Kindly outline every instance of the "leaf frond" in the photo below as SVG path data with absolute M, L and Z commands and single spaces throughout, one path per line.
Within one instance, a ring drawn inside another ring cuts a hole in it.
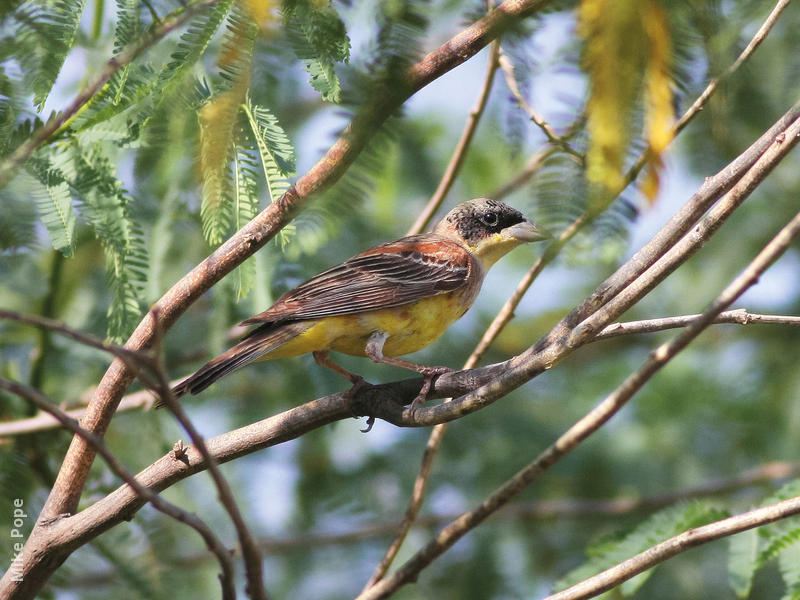
M 284 3 L 284 22 L 288 39 L 297 57 L 309 74 L 312 87 L 319 92 L 324 100 L 337 103 L 341 100 L 341 85 L 334 68 L 337 62 L 348 63 L 350 56 L 350 41 L 342 21 L 332 5 L 305 0 L 292 0 Z

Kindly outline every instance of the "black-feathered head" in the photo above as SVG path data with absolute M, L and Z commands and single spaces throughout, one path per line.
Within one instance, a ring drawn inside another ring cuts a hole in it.
M 456 238 L 469 248 L 482 262 L 487 268 L 509 251 L 520 244 L 545 239 L 549 236 L 524 217 L 522 213 L 504 203 L 484 198 L 478 198 L 459 205 L 450 211 L 434 230 L 438 234 Z

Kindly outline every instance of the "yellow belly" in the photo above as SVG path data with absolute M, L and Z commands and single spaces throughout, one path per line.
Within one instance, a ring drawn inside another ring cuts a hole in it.
M 383 349 L 384 355 L 392 357 L 412 353 L 432 343 L 455 321 L 465 313 L 469 306 L 457 292 L 425 298 L 414 303 L 386 309 L 353 315 L 336 316 L 310 322 L 308 329 L 279 347 L 263 356 L 260 360 L 289 357 L 320 350 L 332 350 L 355 356 L 365 356 L 365 347 L 368 339 L 375 331 L 389 334 Z

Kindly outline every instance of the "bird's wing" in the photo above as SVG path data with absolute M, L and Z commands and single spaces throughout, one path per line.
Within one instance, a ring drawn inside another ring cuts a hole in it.
M 351 314 L 387 308 L 409 303 L 430 296 L 454 290 L 466 284 L 471 274 L 480 266 L 470 252 L 458 243 L 430 234 L 407 237 L 378 246 L 316 276 L 284 295 L 269 309 L 244 321 L 245 325 L 258 323 L 310 319 Z

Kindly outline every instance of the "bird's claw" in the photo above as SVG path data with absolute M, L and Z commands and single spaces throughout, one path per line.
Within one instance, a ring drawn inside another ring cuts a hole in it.
M 343 395 L 344 399 L 347 400 L 350 405 L 352 417 L 355 419 L 359 419 L 362 415 L 356 414 L 352 402 L 356 394 L 362 389 L 366 387 L 370 387 L 373 386 L 362 377 L 354 374 L 351 379 L 352 385 Z M 375 422 L 375 417 L 369 416 L 366 423 L 366 428 L 359 430 L 363 433 L 368 433 L 372 428 Z
M 454 369 L 448 367 L 438 366 L 434 366 L 430 367 L 426 366 L 420 371 L 424 378 L 424 382 L 419 394 L 415 397 L 410 406 L 412 411 L 418 406 L 426 402 L 427 396 L 431 389 L 433 381 L 437 376 L 447 373 L 454 372 Z
M 360 432 L 364 433 L 368 433 L 372 428 L 375 422 L 375 417 L 371 416 L 367 417 L 366 426 L 364 429 L 360 429 Z

